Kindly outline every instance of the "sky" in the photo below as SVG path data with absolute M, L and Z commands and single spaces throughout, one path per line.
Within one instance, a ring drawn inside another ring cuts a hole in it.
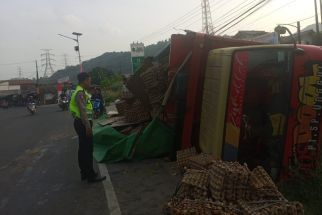
M 65 68 L 64 54 L 68 65 L 75 65 L 78 61 L 74 50 L 75 42 L 56 35 L 61 34 L 73 37 L 72 32 L 79 32 L 83 34 L 80 38 L 80 49 L 83 61 L 100 55 L 106 52 L 119 51 L 129 51 L 130 43 L 138 41 L 148 45 L 157 41 L 167 39 L 174 33 L 183 33 L 183 29 L 202 31 L 201 0 L 64 0 L 0 0 L 0 25 L 1 29 L 0 40 L 0 80 L 18 77 L 20 66 L 23 78 L 35 78 L 35 59 L 40 64 L 39 69 L 42 77 L 44 68 L 40 65 L 42 49 L 52 49 L 51 52 L 54 56 L 55 70 Z M 248 7 L 251 2 L 257 2 L 261 0 L 209 0 L 214 28 L 218 33 L 232 35 L 239 30 L 263 30 L 272 32 L 277 24 L 294 23 L 300 19 L 303 27 L 314 22 L 314 0 L 271 0 L 263 8 L 235 26 L 223 32 L 219 29 L 230 20 Z

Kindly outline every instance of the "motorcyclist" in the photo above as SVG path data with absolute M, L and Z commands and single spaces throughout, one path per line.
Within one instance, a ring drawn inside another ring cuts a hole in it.
M 36 109 L 36 105 L 34 97 L 31 95 L 29 95 L 26 100 L 26 106 L 30 113 L 33 114 L 35 113 Z
M 34 98 L 32 95 L 29 95 L 27 98 L 27 104 L 34 103 L 35 103 Z
M 62 98 L 67 98 L 66 92 L 64 90 L 60 95 L 60 100 L 64 99 Z
M 93 101 L 97 100 L 96 99 L 100 100 L 99 108 L 100 112 L 100 113 L 104 113 L 105 111 L 105 109 L 103 101 L 103 97 L 101 91 L 101 89 L 97 88 L 96 87 L 93 91 L 93 93 L 91 99 Z
M 62 110 L 67 110 L 69 105 L 68 104 L 70 100 L 69 99 L 66 93 L 66 91 L 64 91 L 60 94 L 59 99 L 59 105 L 61 109 L 62 107 Z

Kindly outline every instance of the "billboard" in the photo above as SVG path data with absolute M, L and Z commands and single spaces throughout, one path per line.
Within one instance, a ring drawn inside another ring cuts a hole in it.
M 145 54 L 144 49 L 144 44 L 142 43 L 133 43 L 130 45 L 131 49 L 131 54 L 132 68 L 132 72 L 134 73 L 139 69 L 142 64 L 143 63 Z

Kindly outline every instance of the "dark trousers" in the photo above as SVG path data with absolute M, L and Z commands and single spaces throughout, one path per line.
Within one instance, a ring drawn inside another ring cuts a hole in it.
M 93 160 L 93 137 L 87 137 L 86 134 L 86 129 L 81 120 L 79 119 L 75 119 L 74 122 L 74 126 L 75 130 L 78 135 L 79 139 L 78 158 L 79 167 L 81 171 L 81 174 L 89 178 L 94 177 Z

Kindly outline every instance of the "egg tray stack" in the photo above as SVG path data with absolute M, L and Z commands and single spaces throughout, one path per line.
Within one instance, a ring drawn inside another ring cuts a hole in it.
M 160 103 L 165 91 L 166 85 L 166 81 L 163 77 L 161 78 L 160 79 L 160 74 L 162 74 L 162 68 L 157 64 L 144 71 L 140 73 L 140 77 L 143 83 L 149 98 L 151 104 Z
M 278 189 L 273 181 L 266 171 L 261 166 L 257 166 L 250 174 L 249 183 L 251 192 L 252 192 L 253 197 L 251 198 L 255 199 L 259 199 L 264 200 L 266 199 L 271 200 L 285 200 L 285 199 L 282 194 L 278 191 Z
M 188 169 L 185 173 L 175 195 L 176 198 L 181 199 L 194 199 L 205 200 L 209 198 L 208 189 L 209 178 L 209 174 L 207 171 L 199 170 L 192 170 Z
M 177 164 L 178 168 L 182 171 L 187 167 L 189 158 L 197 155 L 196 149 L 193 147 L 191 148 L 186 149 L 178 151 L 177 152 Z
M 206 154 L 202 154 L 196 155 L 196 151 L 193 147 L 189 149 L 177 152 L 178 162 L 178 166 L 185 171 L 181 182 L 177 188 L 175 193 L 170 202 L 167 204 L 165 214 L 176 215 L 195 214 L 193 215 L 214 214 L 249 215 L 300 215 L 304 214 L 303 206 L 297 202 L 288 202 L 278 190 L 275 184 L 265 170 L 261 167 L 257 167 L 251 172 L 246 165 L 242 165 L 237 162 L 227 162 L 216 160 L 211 156 Z
M 201 170 L 205 170 L 209 169 L 210 166 L 214 163 L 216 159 L 212 155 L 204 153 L 201 153 L 201 154 L 188 158 L 187 164 L 187 168 Z
M 167 212 L 164 214 L 205 214 L 203 210 L 205 210 L 204 204 L 209 202 L 208 184 L 209 182 L 209 174 L 207 171 L 201 170 L 188 169 L 185 173 L 181 181 L 178 186 L 174 195 L 170 201 L 165 208 Z M 190 201 L 194 203 L 187 207 L 185 201 Z
M 240 164 L 236 162 L 228 162 L 216 161 L 210 168 L 210 181 L 209 186 L 211 193 L 212 198 L 216 201 L 231 202 L 236 202 L 237 200 L 241 200 L 246 198 L 248 194 L 247 192 L 248 188 L 249 171 L 247 167 Z
M 164 89 L 166 88 L 167 80 L 167 66 L 158 64 L 154 64 L 154 65 L 144 71 L 140 72 L 140 74 L 139 75 L 144 84 L 146 88 L 150 89 L 158 87 L 160 89 Z
M 145 110 L 145 109 L 138 99 L 136 101 L 131 104 L 129 104 L 127 105 L 124 113 L 126 121 L 129 122 L 141 122 L 149 120 L 151 117 L 149 112 Z
M 235 213 L 224 211 L 226 210 L 223 204 L 219 202 L 214 202 L 206 200 L 197 200 L 185 199 L 178 204 L 172 207 L 169 207 L 168 212 L 167 214 L 174 215 L 235 215 Z
M 139 75 L 144 84 L 145 88 L 149 88 L 147 89 L 154 88 L 157 84 L 156 76 L 155 74 L 156 66 L 153 66 L 151 67 L 146 70 L 141 72 Z
M 117 101 L 115 104 L 117 110 L 120 115 L 124 115 L 125 113 L 125 111 L 127 107 L 126 101 L 124 100 L 119 100 L 121 101 Z
M 162 102 L 164 95 L 164 91 L 159 89 L 158 86 L 157 88 L 153 88 L 149 89 L 149 92 L 147 92 L 150 103 L 152 106 L 157 105 L 161 105 L 162 103 Z
M 239 204 L 240 209 L 243 215 L 275 215 L 273 214 L 280 215 L 304 215 L 304 211 L 303 206 L 302 204 L 298 202 L 278 201 L 264 201 L 250 202 L 240 201 Z
M 203 170 L 188 169 L 185 173 L 182 179 L 182 183 L 188 185 L 196 187 L 201 189 L 207 191 L 209 182 L 209 174 L 207 171 Z
M 144 85 L 145 91 L 149 99 L 149 102 L 151 106 L 151 114 L 156 117 L 155 113 L 158 113 L 161 106 L 166 89 L 167 85 L 166 71 L 166 67 L 158 64 L 154 64 L 153 66 L 144 71 L 143 71 L 139 74 L 142 81 Z

